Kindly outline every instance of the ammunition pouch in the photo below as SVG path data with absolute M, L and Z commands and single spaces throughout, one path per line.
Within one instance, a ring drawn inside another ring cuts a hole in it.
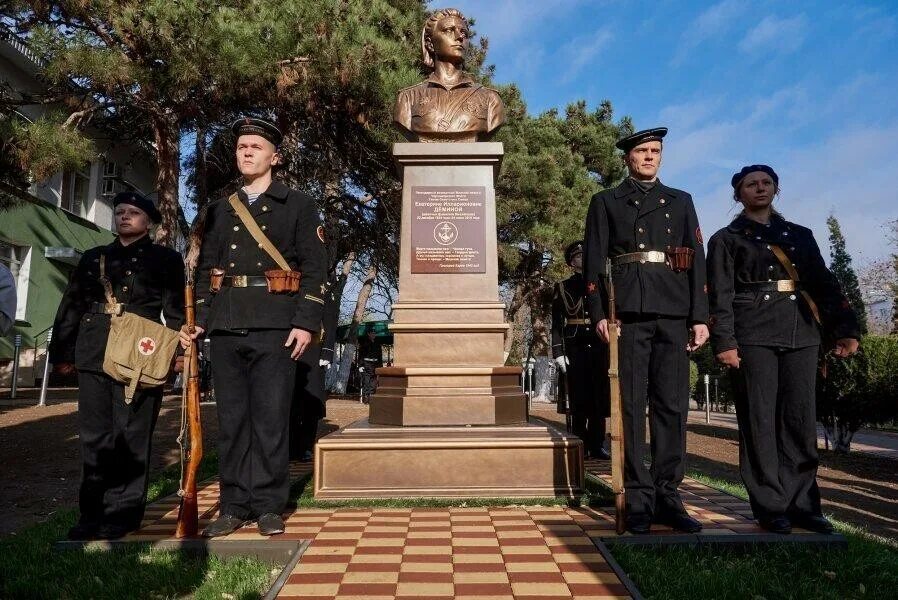
M 210 271 L 210 292 L 215 293 L 219 292 L 223 284 L 225 275 L 225 270 L 217 267 L 213 267 Z
M 290 293 L 298 292 L 300 288 L 301 272 L 293 270 L 272 269 L 265 271 L 265 277 L 267 281 L 268 292 L 273 294 Z
M 695 252 L 692 248 L 684 247 L 671 247 L 666 252 L 668 264 L 673 271 L 678 273 L 686 271 L 692 268 L 694 259 Z

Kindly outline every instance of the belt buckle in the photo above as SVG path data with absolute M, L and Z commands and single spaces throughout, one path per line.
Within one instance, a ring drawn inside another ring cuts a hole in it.
M 777 280 L 776 285 L 778 292 L 790 292 L 795 291 L 794 282 L 790 280 Z
M 232 277 L 232 287 L 243 288 L 247 287 L 248 283 L 246 275 L 237 275 Z
M 121 314 L 122 310 L 122 303 L 104 303 L 104 314 L 110 315 L 117 316 Z

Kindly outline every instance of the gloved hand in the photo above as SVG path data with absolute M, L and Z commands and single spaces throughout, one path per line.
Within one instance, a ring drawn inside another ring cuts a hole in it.
M 567 357 L 562 355 L 555 358 L 555 361 L 559 368 L 562 372 L 566 372 L 566 369 L 569 364 L 569 361 Z
M 330 366 L 331 363 L 332 362 L 326 359 L 320 359 L 319 361 L 319 365 L 320 367 L 324 367 L 326 368 Z
M 358 373 L 363 373 L 365 372 L 365 368 L 363 367 L 359 367 L 358 371 L 360 372 Z

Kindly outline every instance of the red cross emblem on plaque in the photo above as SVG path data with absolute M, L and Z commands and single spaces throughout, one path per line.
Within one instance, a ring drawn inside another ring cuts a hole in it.
M 151 355 L 155 351 L 156 347 L 155 341 L 148 337 L 143 337 L 138 343 L 138 348 L 140 353 L 146 356 Z

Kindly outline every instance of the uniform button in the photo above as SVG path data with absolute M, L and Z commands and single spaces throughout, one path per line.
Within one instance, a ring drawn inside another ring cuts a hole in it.
M 236 249 L 237 247 L 237 245 L 235 244 L 231 244 L 231 249 Z
M 668 235 L 669 234 L 671 233 L 671 229 L 669 227 L 667 230 Z
M 137 262 L 137 258 L 136 257 L 132 257 L 131 260 L 133 262 Z
M 132 271 L 129 270 L 125 272 L 126 276 L 128 276 L 132 275 Z
M 262 242 L 261 244 L 260 242 L 258 245 L 259 248 L 262 248 L 263 246 Z
M 268 229 L 266 225 L 262 225 L 261 228 L 263 231 Z
M 264 205 L 263 204 L 262 209 L 263 211 L 267 211 L 268 209 L 268 207 Z
M 773 271 L 775 267 L 773 265 L 769 265 L 768 268 L 768 270 Z
M 235 263 L 231 262 L 230 264 L 229 262 L 229 267 L 233 268 L 234 266 L 235 268 Z
M 796 300 L 796 295 L 792 294 L 789 296 L 790 300 Z
M 234 231 L 239 231 L 239 226 L 236 226 L 236 224 L 233 228 Z
M 665 199 L 662 198 L 660 201 L 661 204 L 665 204 Z
M 261 267 L 262 265 L 262 263 L 261 262 L 257 262 L 257 267 Z
M 639 233 L 644 233 L 644 229 L 640 227 L 638 230 Z
M 122 291 L 126 292 L 128 291 L 128 287 L 127 286 L 123 286 L 122 289 Z
M 670 217 L 669 213 L 665 213 L 665 217 L 667 218 L 671 218 Z
M 783 231 L 783 236 L 788 236 L 788 231 L 784 232 Z
M 638 201 L 634 201 L 634 204 L 637 206 L 639 206 L 639 201 L 637 200 Z
M 768 300 L 770 299 L 770 295 L 769 294 L 765 294 L 764 296 L 764 300 Z
M 644 249 L 645 248 L 645 244 L 641 243 L 640 242 L 639 247 L 640 249 Z

